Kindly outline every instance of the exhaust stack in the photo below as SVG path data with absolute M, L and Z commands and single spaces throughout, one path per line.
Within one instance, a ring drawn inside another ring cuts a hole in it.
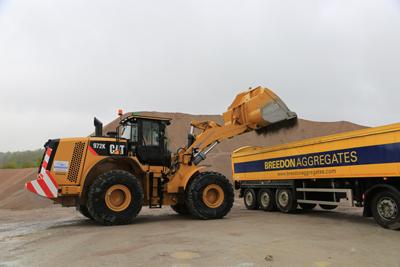
M 96 137 L 100 137 L 103 136 L 103 126 L 102 122 L 95 117 L 94 120 L 95 131 L 95 135 Z

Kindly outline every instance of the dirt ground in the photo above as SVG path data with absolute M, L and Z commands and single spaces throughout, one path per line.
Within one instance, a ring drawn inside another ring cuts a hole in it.
M 126 226 L 110 227 L 99 226 L 78 214 L 74 209 L 58 208 L 50 208 L 26 211 L 0 210 L 0 267 L 27 266 L 88 266 L 238 266 L 242 267 L 259 266 L 314 266 L 318 267 L 339 266 L 400 266 L 400 232 L 382 229 L 375 224 L 373 220 L 361 217 L 361 211 L 357 209 L 340 209 L 335 212 L 316 210 L 306 213 L 289 215 L 278 213 L 267 213 L 259 211 L 247 211 L 240 201 L 236 201 L 234 208 L 226 219 L 213 221 L 200 221 L 175 215 L 168 207 L 161 210 L 152 210 L 144 209 L 134 224 Z

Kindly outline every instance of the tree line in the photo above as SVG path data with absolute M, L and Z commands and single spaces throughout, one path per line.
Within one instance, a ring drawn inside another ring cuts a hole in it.
M 39 166 L 41 162 L 43 155 L 44 151 L 43 149 L 39 149 L 37 150 L 30 151 L 8 152 L 0 152 L 0 169 L 9 169 L 30 168 L 35 168 Z

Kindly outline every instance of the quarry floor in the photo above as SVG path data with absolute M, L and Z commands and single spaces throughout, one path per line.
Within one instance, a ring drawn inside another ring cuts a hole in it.
M 78 214 L 74 209 L 58 208 L 49 208 L 26 211 L 0 210 L 0 267 L 27 266 L 75 266 L 209 266 L 314 266 L 318 267 L 339 266 L 400 266 L 400 232 L 383 229 L 376 225 L 372 219 L 362 218 L 360 209 L 340 209 L 334 212 L 315 210 L 310 212 L 288 215 L 275 212 L 247 211 L 239 199 L 227 219 L 212 221 L 200 221 L 178 216 L 167 207 L 160 210 L 152 210 L 144 209 L 133 225 L 110 227 L 99 226 Z

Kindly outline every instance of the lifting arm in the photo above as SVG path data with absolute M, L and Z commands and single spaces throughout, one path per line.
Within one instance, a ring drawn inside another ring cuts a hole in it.
M 289 110 L 282 100 L 270 90 L 262 87 L 258 87 L 239 94 L 229 108 L 223 115 L 224 121 L 224 125 L 220 125 L 213 121 L 202 121 L 204 122 L 192 121 L 191 126 L 200 130 L 200 134 L 193 138 L 193 143 L 186 149 L 181 152 L 185 155 L 193 155 L 192 162 L 196 165 L 205 159 L 206 154 L 216 145 L 220 142 L 226 139 L 232 138 L 247 132 L 263 128 L 268 129 L 268 126 L 285 121 L 289 121 L 297 118 L 297 115 Z
M 259 87 L 240 93 L 236 98 L 227 111 L 223 114 L 224 124 L 220 125 L 213 121 L 195 121 L 191 122 L 191 132 L 189 135 L 189 142 L 187 147 L 179 150 L 179 152 L 176 156 L 175 163 L 177 167 L 173 172 L 168 186 L 170 192 L 176 192 L 177 188 L 180 184 L 177 180 L 182 181 L 185 188 L 187 180 L 200 168 L 196 167 L 217 144 L 226 139 L 232 138 L 247 132 L 264 128 L 268 129 L 269 126 L 274 124 L 297 119 L 296 113 L 290 111 L 282 100 L 269 89 L 261 87 Z M 195 128 L 201 131 L 196 135 L 193 134 Z M 177 177 L 181 179 L 174 179 Z

